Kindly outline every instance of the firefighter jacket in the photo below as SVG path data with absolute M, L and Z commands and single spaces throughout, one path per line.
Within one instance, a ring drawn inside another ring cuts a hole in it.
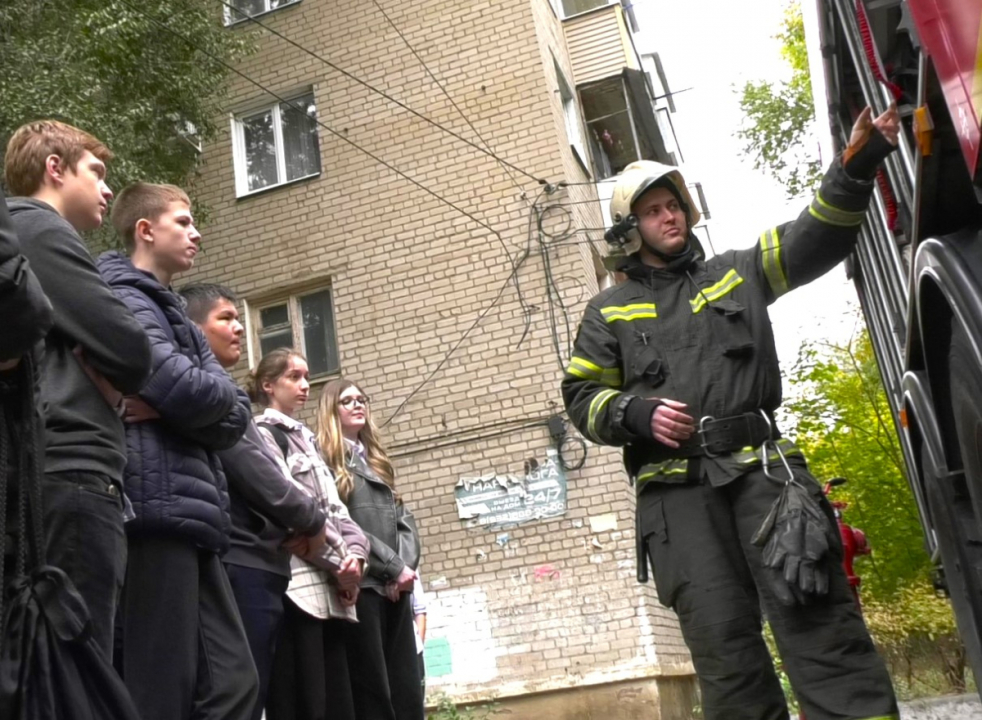
M 639 488 L 649 481 L 680 482 L 687 478 L 688 461 L 653 439 L 649 425 L 656 404 L 647 399 L 665 398 L 684 402 L 697 422 L 704 417 L 720 418 L 761 410 L 771 413 L 782 403 L 780 371 L 767 307 L 786 292 L 818 278 L 848 256 L 855 244 L 872 191 L 872 183 L 850 178 L 837 160 L 827 173 L 812 202 L 795 221 L 766 230 L 754 247 L 695 261 L 685 270 L 674 272 L 645 265 L 636 255 L 626 257 L 617 268 L 629 279 L 598 294 L 588 303 L 562 384 L 565 405 L 572 422 L 590 441 L 624 448 L 626 469 Z M 721 485 L 745 473 L 749 465 L 760 462 L 760 450 L 749 447 L 730 455 L 699 459 L 713 485 Z

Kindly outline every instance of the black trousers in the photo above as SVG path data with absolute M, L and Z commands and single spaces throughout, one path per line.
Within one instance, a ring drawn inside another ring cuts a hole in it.
M 244 628 L 258 676 L 259 686 L 257 699 L 251 720 L 261 720 L 266 700 L 278 640 L 284 615 L 284 600 L 290 578 L 275 573 L 233 564 L 226 564 L 225 568 Z
M 841 566 L 841 547 L 835 547 L 828 595 L 808 605 L 788 607 L 777 601 L 763 578 L 759 549 L 749 541 L 782 488 L 758 470 L 718 489 L 703 481 L 680 484 L 653 484 L 645 488 L 638 500 L 641 528 L 650 557 L 660 602 L 676 610 L 700 683 L 705 720 L 787 720 L 789 716 L 783 693 L 761 632 L 761 607 L 770 623 L 794 691 L 808 720 L 854 720 L 897 717 L 897 705 L 889 675 L 869 636 Z M 831 510 L 816 480 L 813 490 L 831 517 Z
M 200 550 L 185 540 L 149 537 L 130 540 L 128 566 L 122 604 L 123 677 L 143 720 L 251 720 L 258 692 L 257 673 L 226 573 L 217 555 Z
M 298 607 L 287 597 L 285 601 L 285 617 L 277 647 L 266 705 L 266 720 L 356 720 L 346 649 L 347 636 L 350 622 L 338 619 L 322 620 L 309 615 Z
M 88 607 L 93 636 L 108 658 L 112 659 L 115 616 L 126 570 L 127 548 L 124 527 L 122 499 L 117 485 L 106 475 L 84 471 L 48 473 L 42 478 L 42 490 L 47 563 L 64 571 L 72 581 Z
M 351 674 L 357 720 L 424 720 L 424 706 L 413 625 L 411 595 L 405 592 L 395 604 L 370 588 L 362 588 L 357 604 L 358 622 L 349 628 L 348 659 Z

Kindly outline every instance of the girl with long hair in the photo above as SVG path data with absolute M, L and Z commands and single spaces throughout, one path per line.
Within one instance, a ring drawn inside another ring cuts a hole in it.
M 294 555 L 291 562 L 292 578 L 288 587 L 284 621 L 274 661 L 265 714 L 271 720 L 356 720 L 345 640 L 348 626 L 357 622 L 356 604 L 369 548 L 367 538 L 349 514 L 339 496 L 335 480 L 319 452 L 314 435 L 296 416 L 309 398 L 309 372 L 303 355 L 283 347 L 264 356 L 253 373 L 249 389 L 253 400 L 265 408 L 256 421 L 271 453 L 277 458 L 285 475 L 319 501 L 328 518 L 327 542 L 322 550 L 310 553 L 301 542 L 289 546 Z
M 423 720 L 423 700 L 417 662 L 411 598 L 420 552 L 419 540 L 414 518 L 395 489 L 394 471 L 372 419 L 368 396 L 351 380 L 339 379 L 327 383 L 322 392 L 318 409 L 318 439 L 326 461 L 336 479 L 338 490 L 352 517 L 364 530 L 371 542 L 368 570 L 362 579 L 357 604 L 359 622 L 349 628 L 347 648 L 357 720 Z

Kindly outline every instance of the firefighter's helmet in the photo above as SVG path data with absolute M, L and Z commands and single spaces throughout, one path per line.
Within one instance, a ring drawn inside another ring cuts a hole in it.
M 613 234 L 608 234 L 618 247 L 612 249 L 619 255 L 629 255 L 637 252 L 641 245 L 641 237 L 636 225 L 636 218 L 632 218 L 632 205 L 648 190 L 663 180 L 668 180 L 674 186 L 686 212 L 689 232 L 702 219 L 698 207 L 689 192 L 682 175 L 677 167 L 643 160 L 631 163 L 618 176 L 609 207 L 613 224 Z M 620 224 L 620 232 L 615 232 Z

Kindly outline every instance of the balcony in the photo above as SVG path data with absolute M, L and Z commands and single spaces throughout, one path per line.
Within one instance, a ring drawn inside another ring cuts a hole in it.
M 600 0 L 565 0 L 563 6 L 566 11 L 575 9 L 579 12 L 564 20 L 563 25 L 573 76 L 586 130 L 590 159 L 596 179 L 601 180 L 620 173 L 629 163 L 643 159 L 674 164 L 674 159 L 666 146 L 655 115 L 654 92 L 633 44 L 629 21 L 621 5 Z M 599 3 L 599 7 L 588 7 Z
M 563 26 L 573 74 L 574 84 L 578 86 L 620 74 L 623 68 L 640 69 L 640 62 L 634 49 L 624 12 L 620 4 L 609 4 L 564 19 Z

